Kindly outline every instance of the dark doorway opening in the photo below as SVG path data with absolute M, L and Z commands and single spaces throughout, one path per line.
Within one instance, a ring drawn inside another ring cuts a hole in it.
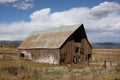
M 25 56 L 22 52 L 20 55 L 21 58 L 24 58 Z
M 91 54 L 88 54 L 88 61 L 91 57 Z

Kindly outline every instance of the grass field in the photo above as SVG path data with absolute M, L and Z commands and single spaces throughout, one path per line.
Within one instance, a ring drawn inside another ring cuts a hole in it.
M 55 65 L 45 64 L 29 61 L 31 60 L 22 60 L 16 59 L 4 58 L 0 58 L 0 80 L 120 80 L 120 65 L 118 63 L 120 60 L 120 49 L 93 49 L 93 55 L 94 61 L 91 62 L 90 65 L 82 68 L 74 68 L 70 65 L 66 66 Z M 17 56 L 18 51 L 16 50 L 18 49 L 0 49 L 0 55 L 8 55 Z M 105 59 L 107 62 L 107 68 L 103 67 L 104 61 Z M 111 63 L 113 64 L 110 65 L 110 63 Z M 109 63 L 109 66 L 108 64 Z
M 6 55 L 4 54 L 8 55 L 6 54 L 11 55 L 17 55 L 18 51 L 16 48 L 0 48 L 0 55 Z
M 120 62 L 120 49 L 93 49 L 93 58 L 97 60 L 104 60 L 102 59 L 109 60 L 119 60 Z

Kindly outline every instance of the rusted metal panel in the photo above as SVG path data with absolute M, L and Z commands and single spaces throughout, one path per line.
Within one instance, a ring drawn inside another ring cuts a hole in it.
M 36 32 L 35 32 L 28 37 L 19 47 L 19 49 L 25 49 L 40 48 L 60 48 L 61 46 L 66 40 L 76 29 L 80 27 L 80 25 L 73 25 L 69 26 L 65 26 L 57 28 L 51 30 L 47 30 Z

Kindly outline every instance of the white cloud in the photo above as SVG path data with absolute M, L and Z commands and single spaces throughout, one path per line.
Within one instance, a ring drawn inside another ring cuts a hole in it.
M 39 21 L 40 22 L 41 21 L 45 21 L 42 19 L 48 19 L 48 17 L 50 13 L 50 8 L 45 8 L 47 9 L 44 9 L 36 11 L 30 15 L 31 22 L 32 21 L 36 21 L 34 22 Z
M 108 13 L 107 16 L 101 16 L 106 14 L 107 13 L 98 15 L 99 16 L 97 17 L 102 17 L 98 19 L 91 18 L 91 14 L 93 17 L 95 13 L 95 10 L 93 14 L 93 9 L 97 8 L 96 7 L 96 6 L 92 8 L 83 7 L 75 8 L 74 8 L 64 11 L 51 13 L 51 9 L 50 8 L 46 8 L 44 9 L 38 10 L 34 12 L 30 15 L 30 22 L 20 22 L 9 24 L 0 24 L 0 40 L 5 39 L 16 40 L 20 39 L 24 39 L 31 33 L 35 31 L 40 31 L 38 30 L 46 29 L 54 27 L 58 27 L 62 25 L 78 24 L 82 23 L 84 24 L 87 31 L 88 37 L 88 39 L 92 42 L 112 41 L 116 42 L 120 42 L 120 35 L 119 37 L 120 31 L 120 14 L 116 13 L 118 12 L 118 9 L 115 8 L 115 10 L 112 9 L 112 13 Z M 112 8 L 112 6 L 114 7 L 115 5 L 111 5 L 113 4 L 117 4 L 120 5 L 118 3 L 110 2 L 105 2 L 98 5 L 100 7 L 97 9 L 101 9 L 106 7 L 100 6 L 102 4 L 108 5 L 106 4 L 112 4 L 108 7 Z M 97 15 L 95 16 L 96 18 L 97 16 Z M 108 12 L 110 11 L 109 9 Z
M 12 3 L 18 1 L 16 0 L 0 0 L 0 3 Z
M 98 19 L 106 16 L 110 13 L 112 13 L 116 11 L 120 10 L 120 4 L 119 4 L 115 2 L 109 2 L 105 1 L 107 2 L 102 3 L 99 5 L 92 8 L 90 14 L 91 12 L 91 14 L 94 18 L 98 18 Z
M 25 10 L 33 7 L 33 2 L 32 4 L 33 0 L 0 0 L 0 4 L 4 5 L 5 6 L 13 7 L 19 9 Z M 7 4 L 7 5 L 6 6 L 6 4 Z
M 33 7 L 33 4 L 24 2 L 19 3 L 13 4 L 13 7 L 24 10 L 28 9 Z

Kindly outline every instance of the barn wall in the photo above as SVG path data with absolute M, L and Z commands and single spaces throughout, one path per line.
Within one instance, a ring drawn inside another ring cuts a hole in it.
M 31 60 L 33 60 L 37 62 L 40 62 L 54 64 L 59 64 L 59 57 L 60 57 L 59 53 L 59 49 L 31 49 L 27 50 L 19 50 L 19 55 L 24 52 L 30 54 L 31 54 Z
M 92 49 L 87 39 L 87 36 L 86 36 L 84 28 L 81 28 L 81 27 L 75 31 L 66 41 L 60 49 L 60 62 L 62 63 L 66 63 L 64 64 L 69 63 L 76 63 L 80 62 L 85 61 L 88 59 L 88 54 L 92 54 Z M 78 51 L 76 51 L 76 48 L 78 48 Z M 89 57 L 91 57 L 90 55 Z
M 60 53 L 60 62 L 62 63 L 69 64 L 67 63 L 72 63 L 73 62 L 74 50 L 74 41 L 72 37 L 70 37 L 64 44 L 61 48 L 60 51 L 61 55 Z
M 87 60 L 89 56 L 90 57 L 92 57 L 87 55 L 92 55 L 92 51 L 91 47 L 86 39 L 84 39 L 86 38 L 82 39 L 82 41 L 81 41 L 84 54 L 84 60 Z
M 77 30 L 79 30 L 78 33 L 80 32 L 81 38 L 81 52 L 84 54 L 81 55 L 83 60 L 84 61 L 85 61 L 89 60 L 92 56 L 92 48 L 87 38 L 87 37 L 84 27 L 79 27 L 81 28 Z
M 82 44 L 84 51 L 85 54 L 91 54 L 92 53 L 91 50 L 92 52 L 90 45 L 89 45 L 87 40 L 86 39 L 82 39 Z

